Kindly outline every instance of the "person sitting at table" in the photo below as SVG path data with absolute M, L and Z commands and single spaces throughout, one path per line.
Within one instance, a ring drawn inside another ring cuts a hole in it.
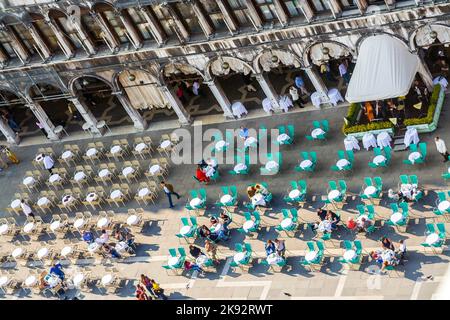
M 257 183 L 256 185 L 255 183 L 255 187 L 256 193 L 259 193 L 263 195 L 264 196 L 265 196 L 269 195 L 269 191 L 261 184 Z
M 185 270 L 189 271 L 190 270 L 197 271 L 202 274 L 204 274 L 204 272 L 200 266 L 195 263 L 191 262 L 187 260 L 184 262 L 184 266 Z
M 317 212 L 317 214 L 320 220 L 321 221 L 325 220 L 327 214 L 327 210 L 322 209 L 318 209 Z
M 391 240 L 384 236 L 381 239 L 382 248 L 384 249 L 388 249 L 394 251 L 395 251 L 394 245 L 393 244 Z
M 201 238 L 206 238 L 207 236 L 207 231 L 209 231 L 208 227 L 206 225 L 202 225 L 198 230 L 198 233 Z
M 200 182 L 205 182 L 205 184 L 209 184 L 210 180 L 210 178 L 206 176 L 205 172 L 204 172 L 200 166 L 198 166 L 196 170 L 196 179 Z
M 216 160 L 212 158 L 208 158 L 206 161 L 207 166 L 209 166 L 213 168 L 215 172 L 218 168 L 218 164 Z
M 372 224 L 372 222 L 364 217 L 361 217 L 361 218 L 357 220 L 357 232 L 360 232 L 367 231 L 367 230 Z
M 275 245 L 276 253 L 284 259 L 285 257 L 285 250 L 286 252 L 285 242 L 284 240 L 276 239 L 275 240 Z
M 223 211 L 220 215 L 220 220 L 222 221 L 222 225 L 224 229 L 224 230 L 229 231 L 228 227 L 231 223 L 232 221 L 229 215 L 224 212 Z
M 351 216 L 348 220 L 346 225 L 349 230 L 355 230 L 353 229 L 357 228 L 357 224 Z
M 393 100 L 391 99 L 390 98 L 387 102 L 389 112 L 392 118 L 396 118 L 397 116 L 397 107 Z
M 50 285 L 45 279 L 47 275 L 47 273 L 48 272 L 44 271 L 40 273 L 39 278 L 39 288 L 41 291 L 50 288 Z
M 268 240 L 265 246 L 265 251 L 267 256 L 268 256 L 276 252 L 275 244 L 270 240 Z
M 256 193 L 257 191 L 255 187 L 256 186 L 249 186 L 247 189 L 247 194 L 250 199 L 253 198 L 253 197 Z
M 147 295 L 145 291 L 144 287 L 143 287 L 139 284 L 137 284 L 136 289 L 135 295 L 136 295 L 137 300 L 152 300 L 152 298 Z
M 239 132 L 239 137 L 243 139 L 244 140 L 246 140 L 249 136 L 249 129 L 245 127 L 241 126 Z
M 199 247 L 196 246 L 191 244 L 190 246 L 189 244 L 189 252 L 192 257 L 196 259 L 201 255 L 204 255 Z
M 89 244 L 93 243 L 94 241 L 94 237 L 92 232 L 90 231 L 84 231 L 82 237 L 83 241 L 84 241 Z
M 49 273 L 51 274 L 55 274 L 56 275 L 63 281 L 65 277 L 65 273 L 62 270 L 62 265 L 59 263 L 55 263 L 51 268 Z
M 404 263 L 402 262 L 407 261 L 406 256 L 407 251 L 405 242 L 403 241 L 405 240 L 401 240 L 399 241 L 400 245 L 399 248 L 396 252 L 397 256 L 399 260 L 399 262 L 402 266 Z
M 366 101 L 364 105 L 364 112 L 369 122 L 371 122 L 373 121 L 375 117 L 374 116 L 373 108 L 370 102 Z
M 386 109 L 385 105 L 382 101 L 378 100 L 375 105 L 374 114 L 375 119 L 385 119 L 386 117 Z
M 332 229 L 334 229 L 334 231 L 337 227 L 337 225 L 341 220 L 341 218 L 335 213 L 330 210 L 327 211 L 326 220 L 329 220 L 331 223 Z
M 118 253 L 116 249 L 109 245 L 105 243 L 103 243 L 102 248 L 105 252 L 105 253 L 110 254 L 112 258 L 115 258 L 120 259 L 121 257 L 122 256 Z
M 98 243 L 100 244 L 103 244 L 107 242 L 109 239 L 109 235 L 104 228 L 103 230 L 102 228 L 101 235 L 101 236 L 94 241 Z
M 208 165 L 204 159 L 202 159 L 200 163 L 197 165 L 202 169 L 203 169 L 207 167 Z

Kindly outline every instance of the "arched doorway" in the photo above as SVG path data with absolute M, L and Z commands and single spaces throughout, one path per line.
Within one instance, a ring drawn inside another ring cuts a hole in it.
M 11 15 L 7 15 L 2 18 L 1 22 L 3 22 L 6 28 L 4 33 L 5 33 L 6 38 L 5 42 L 9 42 L 9 54 L 10 56 L 14 55 L 24 62 L 28 62 L 32 55 L 38 54 L 36 50 L 37 45 L 31 34 L 27 29 L 22 21 L 18 18 Z
M 3 119 L 13 131 L 18 133 L 19 136 L 23 136 L 27 135 L 31 132 L 36 129 L 36 125 L 33 126 L 33 120 L 35 119 L 31 111 L 26 107 L 24 99 L 20 97 L 10 89 L 0 88 L 0 115 Z

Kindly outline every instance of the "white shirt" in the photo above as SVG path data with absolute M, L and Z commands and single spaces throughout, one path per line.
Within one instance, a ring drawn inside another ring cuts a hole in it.
M 97 237 L 96 242 L 102 244 L 107 242 L 109 238 L 109 235 L 106 233 L 102 234 L 98 239 Z
M 436 141 L 435 140 L 436 146 L 436 147 L 439 153 L 445 154 L 447 151 L 447 150 L 444 140 L 440 139 Z
M 399 251 L 402 252 L 406 252 L 406 245 L 405 244 L 401 244 L 399 248 Z
M 45 169 L 49 169 L 53 168 L 54 162 L 54 161 L 50 156 L 46 155 L 43 160 L 44 165 Z
M 339 71 L 341 76 L 345 75 L 347 72 L 347 68 L 342 62 L 339 66 Z
M 41 129 L 45 128 L 44 127 L 40 122 L 36 122 L 36 125 Z
M 198 90 L 200 86 L 198 82 L 196 80 L 193 84 L 192 89 L 194 94 L 197 95 L 199 94 Z
M 289 92 L 291 96 L 293 101 L 295 101 L 299 99 L 298 90 L 296 88 L 292 87 L 291 87 L 289 91 Z
M 22 210 L 23 210 L 24 214 L 28 215 L 27 216 L 31 213 L 32 213 L 32 208 L 31 210 L 30 206 L 25 203 L 21 203 L 20 205 Z
M 165 192 L 166 193 L 170 193 L 170 191 L 165 185 L 163 188 Z

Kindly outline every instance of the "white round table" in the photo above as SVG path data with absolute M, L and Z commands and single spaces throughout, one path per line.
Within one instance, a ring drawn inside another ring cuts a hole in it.
M 176 265 L 177 265 L 180 260 L 180 257 L 170 257 L 168 260 L 168 265 L 171 267 L 175 266 Z
M 252 228 L 254 227 L 255 223 L 253 220 L 248 220 L 244 222 L 243 227 L 244 230 L 247 231 Z
M 149 169 L 150 174 L 153 175 L 154 175 L 160 171 L 161 167 L 159 165 L 155 164 L 156 165 L 152 165 Z
M 79 228 L 81 228 L 84 224 L 84 222 L 85 224 L 84 219 L 80 218 L 74 221 L 74 227 L 78 229 Z
M 74 201 L 74 197 L 70 195 L 67 195 L 63 196 L 62 200 L 62 204 L 65 206 L 70 204 L 70 203 Z
M 23 256 L 21 255 L 25 252 L 24 251 L 23 249 L 19 247 L 20 248 L 15 248 L 12 252 L 12 254 L 11 254 L 13 258 L 17 258 L 21 256 Z
M 271 160 L 266 163 L 265 168 L 270 171 L 275 169 L 278 168 L 279 165 L 278 164 L 276 161 Z
M 249 137 L 245 140 L 244 145 L 247 147 L 249 147 L 257 142 L 257 139 L 253 137 Z
M 92 253 L 96 252 L 100 247 L 100 243 L 99 245 L 97 242 L 93 242 L 89 244 L 88 247 L 88 251 Z
M 122 147 L 118 145 L 114 145 L 116 146 L 111 147 L 110 151 L 113 155 L 122 151 Z
M 148 148 L 146 144 L 144 143 L 140 143 L 135 146 L 135 151 L 140 152 L 141 152 L 146 149 Z
M 308 252 L 307 252 L 305 256 L 305 260 L 309 262 L 314 261 L 316 258 L 318 253 L 315 251 L 310 251 Z
M 60 181 L 62 179 L 60 175 L 58 174 L 54 174 L 49 177 L 49 181 L 50 183 L 54 183 Z
M 24 284 L 25 282 L 25 285 L 30 287 L 35 285 L 37 281 L 37 278 L 33 275 L 31 275 L 26 278 Z
M 122 171 L 122 173 L 125 177 L 130 174 L 131 174 L 135 171 L 134 168 L 130 167 L 125 167 Z
M 285 133 L 280 134 L 277 138 L 277 142 L 282 143 L 289 140 L 291 138 Z
M 97 223 L 97 227 L 100 228 L 102 228 L 108 225 L 109 221 L 106 217 L 103 217 L 99 219 Z
M 222 204 L 226 204 L 232 201 L 232 196 L 228 194 L 223 195 L 220 199 L 220 201 Z
M 47 255 L 48 257 L 49 252 L 48 248 L 42 247 L 44 248 L 40 248 L 37 252 L 37 255 L 38 259 L 42 259 L 46 257 Z
M 138 195 L 139 197 L 143 197 L 147 196 L 150 192 L 150 190 L 146 187 L 143 188 L 138 191 Z
M 381 155 L 378 155 L 374 157 L 373 162 L 374 163 L 377 165 L 378 165 L 383 162 L 387 160 L 385 156 Z
M 21 203 L 21 200 L 20 199 L 16 199 L 12 201 L 10 205 L 12 209 L 16 209 L 20 207 Z
M 50 230 L 54 232 L 54 231 L 58 230 L 61 226 L 61 222 L 57 220 L 57 221 L 52 222 L 50 225 Z
M 341 170 L 346 166 L 350 164 L 350 162 L 346 159 L 339 159 L 336 164 L 337 167 Z
M 413 152 L 411 153 L 410 153 L 408 157 L 409 161 L 411 161 L 413 163 L 422 156 L 421 155 L 419 152 Z
M 114 200 L 115 199 L 121 198 L 123 195 L 122 191 L 120 190 L 113 190 L 110 195 L 110 198 Z
M 98 199 L 98 195 L 96 193 L 93 192 L 89 193 L 86 197 L 86 201 L 90 203 L 97 200 Z
M 300 167 L 303 169 L 305 169 L 311 167 L 313 164 L 311 160 L 307 159 L 305 160 L 304 160 L 300 163 Z
M 92 157 L 96 155 L 97 153 L 97 149 L 95 148 L 91 148 L 86 151 L 86 156 L 88 157 Z
M 447 211 L 450 207 L 450 202 L 446 200 L 447 201 L 443 201 L 438 204 L 438 209 L 439 211 L 443 212 Z
M 188 225 L 185 225 L 181 227 L 179 233 L 180 231 L 180 234 L 184 236 L 185 235 L 189 234 L 189 231 L 190 233 L 192 227 Z
M 29 176 L 29 177 L 24 178 L 23 183 L 23 184 L 27 186 L 32 185 L 36 182 L 35 181 L 34 177 Z
M 294 189 L 290 191 L 288 196 L 290 197 L 288 198 L 295 199 L 300 196 L 301 193 L 300 190 L 296 189 Z
M 0 225 L 0 235 L 2 235 L 7 233 L 9 229 L 9 225 L 7 224 L 4 224 Z
M 345 260 L 350 261 L 354 259 L 357 255 L 355 251 L 353 250 L 348 250 L 346 251 L 345 251 L 343 256 Z
M 107 169 L 103 169 L 101 170 L 100 170 L 98 175 L 99 175 L 100 178 L 103 178 L 108 176 L 112 173 Z
M 72 151 L 68 150 L 67 150 L 63 152 L 61 156 L 62 159 L 65 160 L 72 158 L 74 154 L 73 153 Z
M 190 206 L 192 207 L 196 207 L 200 205 L 202 201 L 200 198 L 195 198 L 190 201 Z
M 395 224 L 396 224 L 402 220 L 403 218 L 403 217 L 402 213 L 398 212 L 396 212 L 391 215 L 390 220 Z
M 436 233 L 433 233 L 429 234 L 426 238 L 426 240 L 425 240 L 427 244 L 432 245 L 439 242 L 440 239 L 438 234 Z
M 24 227 L 23 230 L 25 233 L 29 233 L 33 231 L 35 227 L 35 224 L 32 222 L 27 223 Z
M 136 215 L 131 215 L 127 218 L 126 223 L 131 226 L 137 224 L 139 221 L 139 217 Z
M 325 133 L 325 131 L 323 129 L 319 128 L 314 128 L 316 129 L 312 130 L 311 135 L 313 138 L 318 138 L 316 137 Z
M 166 149 L 167 148 L 171 145 L 171 141 L 169 140 L 165 140 L 161 142 L 160 146 L 162 149 Z
M 247 166 L 243 163 L 239 163 L 234 167 L 234 171 L 237 173 L 241 172 L 242 171 L 247 169 Z
M 0 279 L 0 287 L 4 287 L 8 282 L 8 277 L 6 276 L 1 276 Z
M 76 181 L 80 181 L 85 179 L 86 178 L 86 174 L 82 171 L 78 171 L 80 172 L 76 172 L 74 176 L 74 180 Z
M 38 199 L 37 204 L 40 208 L 41 207 L 48 205 L 50 201 L 49 200 L 47 197 L 42 197 Z
M 331 190 L 328 195 L 328 199 L 331 200 L 337 199 L 341 194 L 339 190 Z
M 282 261 L 284 259 L 278 255 L 279 254 L 273 253 L 269 255 L 268 255 L 266 259 L 267 262 L 272 265 L 272 264 L 276 264 Z
M 43 161 L 44 157 L 43 154 L 39 154 L 35 157 L 35 161 L 38 162 L 39 162 Z
M 77 274 L 73 277 L 72 281 L 74 285 L 75 286 L 79 286 L 79 285 L 84 279 L 84 274 L 80 273 Z
M 262 194 L 258 193 L 254 195 L 251 199 L 252 203 L 254 206 L 259 205 L 265 205 L 265 203 L 264 196 Z
M 364 189 L 364 193 L 366 196 L 370 196 L 376 193 L 377 190 L 376 187 L 372 186 L 368 186 Z
M 107 285 L 111 283 L 113 279 L 113 275 L 109 274 L 107 274 L 103 276 L 101 280 L 102 285 Z
M 233 258 L 235 262 L 239 264 L 244 260 L 246 256 L 245 252 L 239 252 L 235 254 Z
M 282 220 L 280 224 L 282 228 L 286 229 L 287 228 L 291 227 L 293 223 L 292 219 L 290 218 L 286 218 Z
M 218 141 L 215 145 L 215 149 L 219 151 L 220 151 L 227 145 L 226 141 L 222 140 Z
M 209 259 L 208 257 L 202 254 L 196 258 L 196 264 L 200 266 L 204 265 Z
M 73 250 L 72 247 L 68 246 L 64 247 L 61 251 L 61 256 L 65 257 L 71 254 Z

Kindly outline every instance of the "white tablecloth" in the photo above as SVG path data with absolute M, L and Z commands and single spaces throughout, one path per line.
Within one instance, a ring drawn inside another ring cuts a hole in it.
M 235 254 L 233 258 L 236 263 L 240 263 L 241 261 L 245 259 L 246 255 L 245 252 L 239 252 Z
M 333 200 L 339 197 L 341 194 L 339 190 L 331 190 L 328 195 L 328 199 L 331 200 Z
M 24 227 L 23 230 L 26 233 L 30 233 L 33 229 L 34 231 L 35 226 L 36 225 L 32 222 L 27 223 Z
M 137 224 L 139 221 L 139 217 L 135 215 L 130 215 L 127 219 L 127 224 L 131 226 Z
M 169 140 L 164 140 L 166 141 L 162 141 L 160 145 L 161 148 L 164 149 L 168 148 L 171 144 L 171 141 Z
M 311 160 L 307 159 L 305 160 L 304 160 L 300 163 L 300 167 L 303 169 L 305 169 L 311 166 L 312 166 L 313 162 Z
M 318 227 L 318 230 L 321 232 L 331 232 L 332 228 L 332 225 L 330 221 L 328 220 L 325 220 L 321 221 Z
M 417 144 L 420 141 L 417 130 L 416 128 L 408 128 L 406 132 L 405 131 L 404 143 L 407 148 L 411 143 L 413 144 Z
M 80 218 L 74 221 L 74 227 L 77 228 L 81 228 L 84 224 L 85 223 L 84 219 Z
M 99 228 L 102 228 L 108 225 L 109 222 L 107 218 L 105 217 L 103 217 L 99 219 L 97 223 L 97 227 Z
M 312 103 L 315 107 L 320 108 L 320 106 L 323 102 L 322 101 L 321 94 L 319 92 L 315 92 L 311 94 L 310 98 Z
M 18 247 L 19 248 L 15 248 L 12 252 L 11 255 L 13 258 L 17 258 L 21 256 L 24 252 L 24 250 L 22 248 Z
M 326 132 L 322 129 L 320 128 L 316 128 L 312 130 L 311 135 L 314 138 L 318 138 L 316 137 L 323 134 Z
M 377 190 L 376 187 L 372 186 L 367 186 L 364 191 L 364 193 L 366 196 L 370 196 L 374 194 Z
M 264 206 L 266 205 L 266 203 L 262 194 L 256 193 L 251 199 L 253 206 L 259 205 Z
M 347 151 L 352 150 L 360 150 L 360 148 L 358 140 L 353 136 L 349 136 L 344 139 L 344 144 L 345 148 Z
M 28 177 L 27 177 L 23 180 L 23 184 L 27 186 L 32 185 L 37 181 L 32 177 L 30 176 Z
M 103 178 L 108 176 L 112 173 L 107 169 L 103 169 L 101 170 L 100 170 L 98 175 L 99 175 L 100 178 Z
M 247 166 L 246 165 L 242 163 L 238 163 L 234 168 L 234 170 L 236 173 L 240 173 L 239 172 L 247 169 Z
M 97 154 L 97 150 L 95 148 L 91 148 L 86 151 L 86 156 L 88 157 L 92 157 L 96 155 Z
M 377 137 L 377 141 L 378 147 L 383 148 L 389 146 L 390 146 L 390 141 L 391 143 L 392 139 L 389 134 L 385 131 L 384 131 L 380 133 L 379 133 Z
M 8 232 L 9 228 L 8 224 L 3 224 L 1 225 L 0 226 L 0 235 L 2 235 Z
M 300 194 L 300 191 L 297 189 L 292 190 L 290 191 L 288 197 L 289 195 L 289 198 L 293 199 L 297 198 Z
M 150 190 L 146 187 L 143 188 L 138 191 L 138 195 L 139 197 L 143 197 L 147 196 L 150 192 Z
M 377 142 L 374 135 L 371 133 L 366 133 L 363 137 L 362 141 L 363 143 L 363 147 L 367 150 L 369 150 L 370 147 L 374 147 L 373 148 L 377 147 Z
M 110 151 L 113 155 L 117 153 L 120 153 L 122 150 L 121 146 L 117 145 L 113 146 L 112 146 Z
M 87 177 L 85 173 L 82 171 L 77 172 L 74 176 L 74 180 L 78 182 L 79 181 L 83 180 Z
M 279 102 L 280 108 L 284 110 L 284 112 L 288 112 L 289 107 L 293 107 L 293 105 L 292 101 L 289 97 L 288 95 L 283 95 L 282 97 L 281 95 Z
M 224 147 L 228 145 L 228 143 L 226 141 L 222 140 L 218 141 L 215 145 L 215 149 L 218 151 L 221 151 Z
M 403 217 L 402 213 L 398 212 L 396 212 L 391 215 L 390 220 L 395 224 L 399 222 L 403 219 Z
M 37 283 L 37 279 L 36 276 L 32 275 L 28 276 L 25 280 L 25 285 L 30 287 L 35 285 Z
M 112 282 L 114 278 L 112 274 L 107 274 L 102 277 L 101 282 L 103 285 L 107 285 L 111 283 Z
M 10 205 L 12 209 L 16 209 L 20 207 L 21 201 L 20 199 L 16 199 L 12 201 Z
M 0 287 L 4 287 L 8 282 L 8 277 L 6 276 L 1 276 L 0 279 Z
M 59 229 L 61 226 L 61 222 L 57 220 L 53 222 L 50 225 L 50 227 L 51 231 L 55 231 Z
M 114 199 L 118 199 L 122 197 L 123 196 L 123 192 L 122 194 L 121 190 L 113 190 L 110 195 L 110 198 L 114 200 Z
M 79 273 L 75 275 L 72 280 L 74 286 L 77 287 L 84 279 L 84 275 L 81 273 Z
M 47 248 L 43 247 L 44 248 L 40 248 L 37 252 L 37 257 L 38 259 L 42 259 L 46 257 L 49 253 L 49 250 Z
M 421 157 L 421 154 L 418 152 L 414 152 L 410 153 L 408 157 L 409 161 L 410 161 L 414 164 L 415 161 Z
M 152 175 L 155 175 L 156 174 L 160 171 L 161 167 L 159 165 L 155 164 L 156 165 L 152 165 L 149 169 L 149 173 Z
M 355 251 L 353 250 L 348 250 L 346 251 L 345 251 L 343 256 L 345 260 L 350 261 L 352 260 L 357 256 Z
M 275 253 L 271 253 L 273 254 L 268 255 L 266 261 L 270 264 L 276 264 L 281 262 L 282 260 L 283 262 L 283 258 L 277 254 Z
M 224 204 L 228 203 L 232 201 L 232 196 L 228 194 L 223 195 L 220 199 L 220 201 L 223 205 Z
M 272 104 L 271 100 L 269 98 L 265 98 L 264 100 L 263 98 L 262 104 L 263 108 L 266 113 L 270 114 L 271 113 L 269 112 L 274 110 Z
M 425 240 L 427 244 L 432 245 L 438 242 L 439 242 L 439 235 L 436 233 L 433 233 L 429 234 L 426 238 L 426 240 Z
M 257 142 L 257 139 L 254 137 L 248 137 L 245 141 L 244 143 L 245 147 L 249 147 Z
M 89 193 L 86 197 L 86 201 L 90 203 L 97 200 L 98 199 L 98 195 L 96 193 L 93 192 Z
M 438 207 L 439 211 L 443 212 L 447 211 L 450 207 L 450 202 L 446 200 L 447 201 L 443 201 L 438 204 Z
M 149 147 L 144 143 L 140 143 L 135 146 L 135 151 L 140 152 L 141 152 Z
M 66 256 L 70 255 L 71 254 L 73 250 L 72 247 L 68 246 L 64 247 L 61 251 L 61 256 L 65 257 Z
M 315 260 L 317 256 L 317 252 L 315 251 L 310 251 L 306 253 L 305 258 L 306 261 L 310 262 Z
M 373 164 L 374 162 L 377 166 L 378 165 L 383 162 L 387 160 L 385 156 L 381 155 L 377 155 L 379 156 L 375 156 L 373 160 Z
M 69 150 L 66 150 L 66 151 L 62 153 L 61 157 L 64 161 L 65 160 L 69 159 L 73 157 L 73 152 Z
M 289 140 L 290 138 L 286 133 L 282 133 L 284 134 L 280 134 L 277 138 L 277 141 L 280 143 L 282 143 Z
M 341 94 L 338 89 L 334 88 L 333 88 L 329 90 L 327 95 L 328 95 L 329 98 L 331 103 L 335 106 L 337 105 L 339 101 L 345 102 Z
M 240 119 L 243 114 L 248 114 L 248 112 L 244 105 L 241 102 L 237 101 L 238 102 L 234 102 L 231 106 L 233 115 L 239 117 Z
M 188 234 L 189 234 L 189 231 L 190 233 L 192 227 L 188 225 L 185 225 L 181 227 L 179 233 L 184 236 Z
M 286 218 L 282 220 L 280 224 L 281 226 L 281 227 L 285 228 L 289 228 L 293 223 L 292 219 L 290 218 Z
M 170 257 L 168 260 L 168 265 L 172 267 L 176 265 L 180 260 L 180 257 Z
M 275 170 L 279 166 L 277 162 L 272 160 L 266 163 L 265 168 L 270 171 L 273 170 Z
M 193 207 L 197 207 L 201 204 L 202 200 L 199 198 L 193 198 L 190 202 L 190 206 Z
M 134 168 L 130 167 L 125 167 L 122 171 L 122 173 L 125 177 L 131 174 L 135 171 Z
M 346 166 L 350 164 L 350 162 L 346 159 L 339 159 L 336 164 L 337 167 L 341 170 Z
M 54 183 L 60 181 L 62 179 L 60 175 L 58 174 L 52 174 L 49 178 L 49 182 L 52 183 Z
M 65 197 L 64 195 L 62 199 L 62 203 L 63 205 L 67 205 L 69 204 L 75 200 L 73 196 L 69 195 L 65 195 Z

